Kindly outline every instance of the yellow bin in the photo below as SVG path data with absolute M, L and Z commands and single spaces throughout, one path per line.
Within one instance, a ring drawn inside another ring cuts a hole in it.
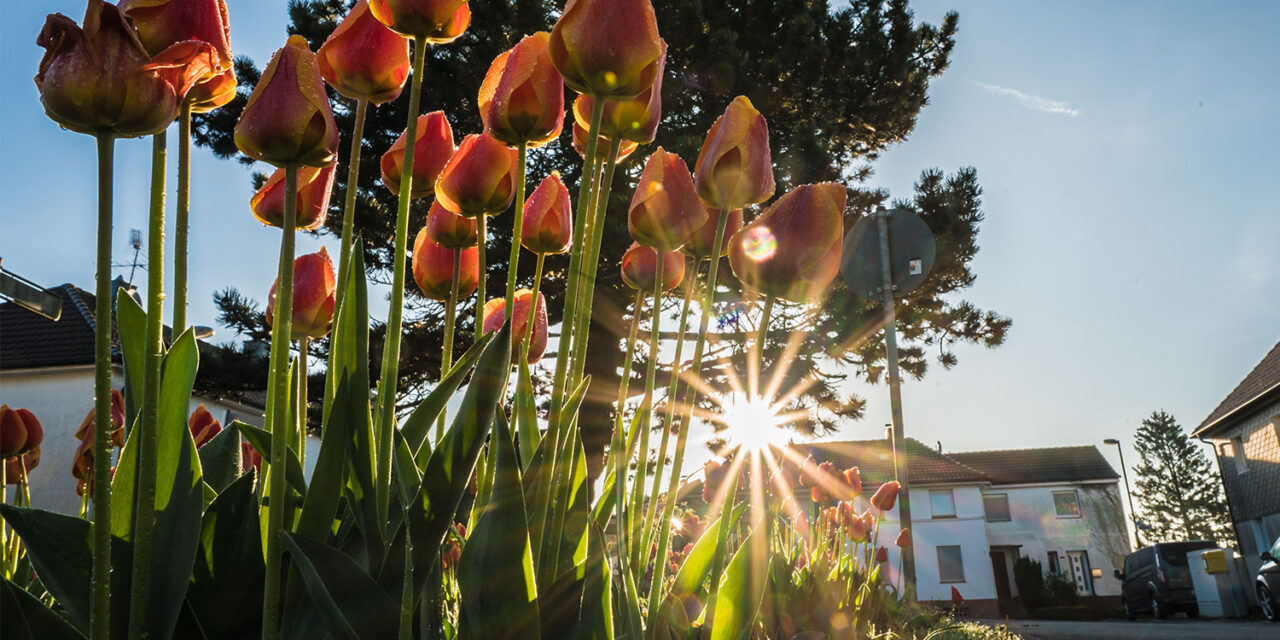
M 1216 549 L 1204 553 L 1201 556 L 1206 573 L 1211 574 L 1223 574 L 1228 573 L 1228 569 L 1226 557 L 1224 549 Z

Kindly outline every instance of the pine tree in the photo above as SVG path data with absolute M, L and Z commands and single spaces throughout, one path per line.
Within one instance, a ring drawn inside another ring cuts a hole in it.
M 1219 475 L 1202 449 L 1194 443 L 1171 415 L 1161 410 L 1144 419 L 1136 432 L 1134 444 L 1142 460 L 1136 468 L 1136 494 L 1142 519 L 1148 527 L 1141 536 L 1148 542 L 1157 542 L 1200 539 L 1224 541 L 1230 538 L 1229 514 Z

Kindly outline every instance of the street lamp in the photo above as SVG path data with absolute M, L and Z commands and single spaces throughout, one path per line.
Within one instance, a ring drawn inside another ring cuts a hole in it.
M 1136 516 L 1136 512 L 1133 507 L 1132 496 L 1127 475 L 1127 468 L 1124 463 L 1122 450 L 1120 440 L 1113 438 L 1108 438 L 1103 441 L 1106 444 L 1116 446 L 1119 454 L 1129 507 L 1130 515 L 1133 523 L 1134 533 L 1135 547 L 1141 547 L 1140 533 Z

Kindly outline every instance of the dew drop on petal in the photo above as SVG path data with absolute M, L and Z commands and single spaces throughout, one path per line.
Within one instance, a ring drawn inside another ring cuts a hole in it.
M 749 259 L 759 262 L 767 260 L 773 257 L 777 250 L 777 240 L 773 233 L 765 226 L 758 226 L 747 230 L 742 240 L 744 252 Z

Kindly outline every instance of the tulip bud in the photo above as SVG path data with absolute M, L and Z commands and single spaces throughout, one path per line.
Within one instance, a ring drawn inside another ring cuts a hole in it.
M 882 564 L 888 562 L 888 552 L 886 546 L 879 546 L 876 552 L 875 557 L 876 562 Z
M 228 12 L 224 0 L 120 0 L 119 7 L 132 21 L 140 41 L 151 55 L 158 55 L 167 48 L 177 43 L 188 40 L 202 41 L 211 45 L 216 52 L 218 65 L 210 76 L 194 85 L 184 98 L 194 113 L 207 112 L 227 104 L 235 98 L 237 85 L 229 36 Z
M 653 7 L 650 0 L 568 0 L 559 19 L 553 28 L 550 39 L 550 50 L 552 61 L 569 86 L 577 92 L 618 100 L 630 100 L 652 86 L 659 71 L 662 48 Z
M 720 216 L 719 210 L 711 207 L 705 207 L 708 215 L 703 225 L 691 235 L 690 240 L 680 249 L 684 253 L 700 260 L 710 258 L 713 251 L 712 247 L 714 243 Z M 743 227 L 743 209 L 734 209 L 728 212 L 729 218 L 725 225 L 720 247 L 720 256 L 728 255 L 729 239 Z
M 294 263 L 293 301 L 291 332 L 291 339 L 320 338 L 328 334 L 332 324 L 334 312 L 336 279 L 332 263 L 326 249 L 322 247 L 318 252 L 299 256 Z M 273 325 L 277 281 L 273 283 L 269 293 L 266 314 L 267 325 Z
M 424 228 L 427 235 L 431 240 L 446 248 L 453 249 L 460 249 L 477 246 L 478 240 L 478 225 L 476 220 L 455 214 L 441 206 L 438 201 L 433 201 Z
M 796 511 L 792 518 L 792 527 L 795 532 L 803 537 L 808 537 L 810 533 L 810 529 L 807 516 L 806 516 L 804 511 Z
M 903 528 L 896 538 L 895 545 L 900 548 L 905 548 L 912 545 L 912 536 L 910 528 Z
M 620 137 L 624 140 L 642 144 L 650 143 L 655 139 L 662 112 L 661 100 L 662 84 L 668 46 L 664 40 L 660 40 L 661 50 L 653 83 L 634 99 L 619 101 L 606 99 L 600 129 L 600 135 L 610 138 Z M 574 120 L 585 129 L 590 127 L 590 115 L 593 110 L 595 98 L 588 94 L 580 94 L 573 104 Z
M 125 413 L 124 398 L 120 390 L 112 389 L 111 394 L 110 420 L 112 425 L 111 436 L 111 445 L 117 447 L 122 447 L 124 443 L 124 431 Z M 91 408 L 74 435 L 75 439 L 93 441 L 94 437 L 95 419 L 96 414 L 95 409 Z
M 573 132 L 572 136 L 574 149 L 579 155 L 585 159 L 586 151 L 586 140 L 588 133 L 586 128 L 575 122 L 573 126 Z M 606 162 L 611 140 L 603 136 L 598 136 L 596 159 L 597 163 Z M 619 147 L 618 155 L 614 162 L 620 163 L 628 157 L 638 148 L 638 143 L 623 141 Z
M 859 468 L 856 466 L 846 469 L 843 473 L 844 484 L 849 487 L 854 496 L 862 494 L 862 481 L 860 475 Z
M 323 226 L 327 215 L 332 187 L 334 181 L 336 165 L 324 167 L 299 167 L 296 200 L 297 207 L 295 229 L 312 230 Z M 250 207 L 256 218 L 264 224 L 279 228 L 283 227 L 285 210 L 286 169 L 277 169 L 251 198 Z
M 688 168 L 682 158 L 659 147 L 649 158 L 632 199 L 629 211 L 628 222 L 631 235 L 639 244 L 665 251 L 680 249 L 707 221 L 707 211 L 698 198 Z
M 419 287 L 428 298 L 440 301 L 449 300 L 453 284 L 453 266 L 456 252 L 461 252 L 458 289 L 458 295 L 460 299 L 470 295 L 478 288 L 479 274 L 478 248 L 449 249 L 435 242 L 424 226 L 415 239 L 412 258 L 413 276 Z
M 376 18 L 390 29 L 407 37 L 422 37 L 428 42 L 438 44 L 450 42 L 463 34 L 471 22 L 471 14 L 467 0 L 370 0 L 369 9 Z
M 263 459 L 261 454 L 247 441 L 241 441 L 241 465 L 242 471 L 246 472 L 253 468 L 260 473 L 261 471 Z
M 435 186 L 436 198 L 446 209 L 468 217 L 501 213 L 511 206 L 515 193 L 515 179 L 514 172 L 517 162 L 516 150 L 487 134 L 473 134 L 466 137 L 441 171 Z
M 499 55 L 492 63 L 481 85 L 478 102 L 481 117 L 486 133 L 513 147 L 525 142 L 534 147 L 541 146 L 561 135 L 564 116 L 564 95 L 563 80 L 552 64 L 548 49 L 549 33 L 539 32 L 524 38 L 511 49 Z
M 512 339 L 512 363 L 518 362 L 528 328 L 533 292 L 528 289 L 520 289 L 515 292 L 515 306 L 513 312 Z M 548 339 L 548 320 L 545 298 L 540 290 L 534 307 L 532 332 L 530 339 L 527 363 L 531 365 L 537 363 L 545 352 Z M 501 328 L 505 322 L 506 302 L 505 298 L 496 298 L 488 301 L 483 308 L 483 333 L 491 333 Z
M 811 501 L 815 503 L 821 503 L 825 498 L 825 493 L 820 487 L 816 485 L 810 488 L 810 493 Z
M 12 409 L 5 405 L 0 405 L 0 458 L 7 458 L 24 454 L 41 445 L 43 437 L 43 430 L 41 424 L 30 410 L 23 408 Z
M 649 293 L 653 291 L 655 283 L 658 254 L 654 249 L 633 243 L 623 256 L 621 266 L 621 274 L 625 283 L 634 289 Z M 685 268 L 683 255 L 676 251 L 667 251 L 662 253 L 664 261 L 662 291 L 672 290 L 682 282 Z
M 956 587 L 953 585 L 950 590 L 951 594 L 951 599 L 954 605 L 960 605 L 964 603 L 964 599 Z
M 881 511 L 888 511 L 894 508 L 900 488 L 900 484 L 896 481 L 883 483 L 873 496 L 870 501 L 872 505 Z
M 292 34 L 284 47 L 276 52 L 249 98 L 235 127 L 235 141 L 238 148 L 249 157 L 282 167 L 292 164 L 320 167 L 335 163 L 339 136 L 315 56 L 302 36 Z
M 90 134 L 109 133 L 121 137 L 148 135 L 162 131 L 177 117 L 182 102 L 189 90 L 198 82 L 209 78 L 220 66 L 217 53 L 212 44 L 187 40 L 169 47 L 154 57 L 149 56 L 128 19 L 118 7 L 99 0 L 89 0 L 83 28 L 62 14 L 49 15 L 36 43 L 46 49 L 35 80 L 46 114 L 61 125 L 74 131 Z
M 201 447 L 207 443 L 222 430 L 222 425 L 210 413 L 202 403 L 197 408 L 189 417 L 189 429 L 191 433 L 196 447 Z
M 732 237 L 729 243 L 730 264 L 737 277 L 749 288 L 758 292 L 797 302 L 807 302 L 819 297 L 839 272 L 842 246 L 842 222 L 846 193 L 842 185 L 829 182 L 798 187 L 777 200 L 760 216 Z
M 702 497 L 704 502 L 709 504 L 715 499 L 715 495 L 724 479 L 726 472 L 725 466 L 715 460 L 711 460 L 704 463 L 704 480 L 702 492 Z
M 525 204 L 521 235 L 521 243 L 529 251 L 540 254 L 556 254 L 568 251 L 572 233 L 572 214 L 569 194 L 558 173 L 553 171 L 548 177 L 544 179 L 532 193 Z
M 376 105 L 393 100 L 399 96 L 408 77 L 410 68 L 409 40 L 391 30 L 375 18 L 369 10 L 368 0 L 359 0 L 316 53 L 321 75 L 338 93 L 354 100 L 366 100 Z
M 771 161 L 767 122 L 746 97 L 740 96 L 729 104 L 724 114 L 717 119 L 707 134 L 698 157 L 694 177 L 700 197 L 709 205 L 716 208 L 735 209 L 767 200 L 774 194 L 775 186 Z
M 19 485 L 29 473 L 38 466 L 41 456 L 41 448 L 37 446 L 21 456 L 16 456 L 4 459 L 6 484 Z
M 88 437 L 80 440 L 73 455 L 72 476 L 81 480 L 88 480 L 92 479 L 94 464 L 94 446 L 93 437 Z
M 418 116 L 415 137 L 415 145 L 411 197 L 421 198 L 433 196 L 438 176 L 455 151 L 453 133 L 450 125 L 442 110 Z M 393 194 L 399 195 L 403 163 L 406 147 L 406 129 L 381 158 L 382 181 Z

